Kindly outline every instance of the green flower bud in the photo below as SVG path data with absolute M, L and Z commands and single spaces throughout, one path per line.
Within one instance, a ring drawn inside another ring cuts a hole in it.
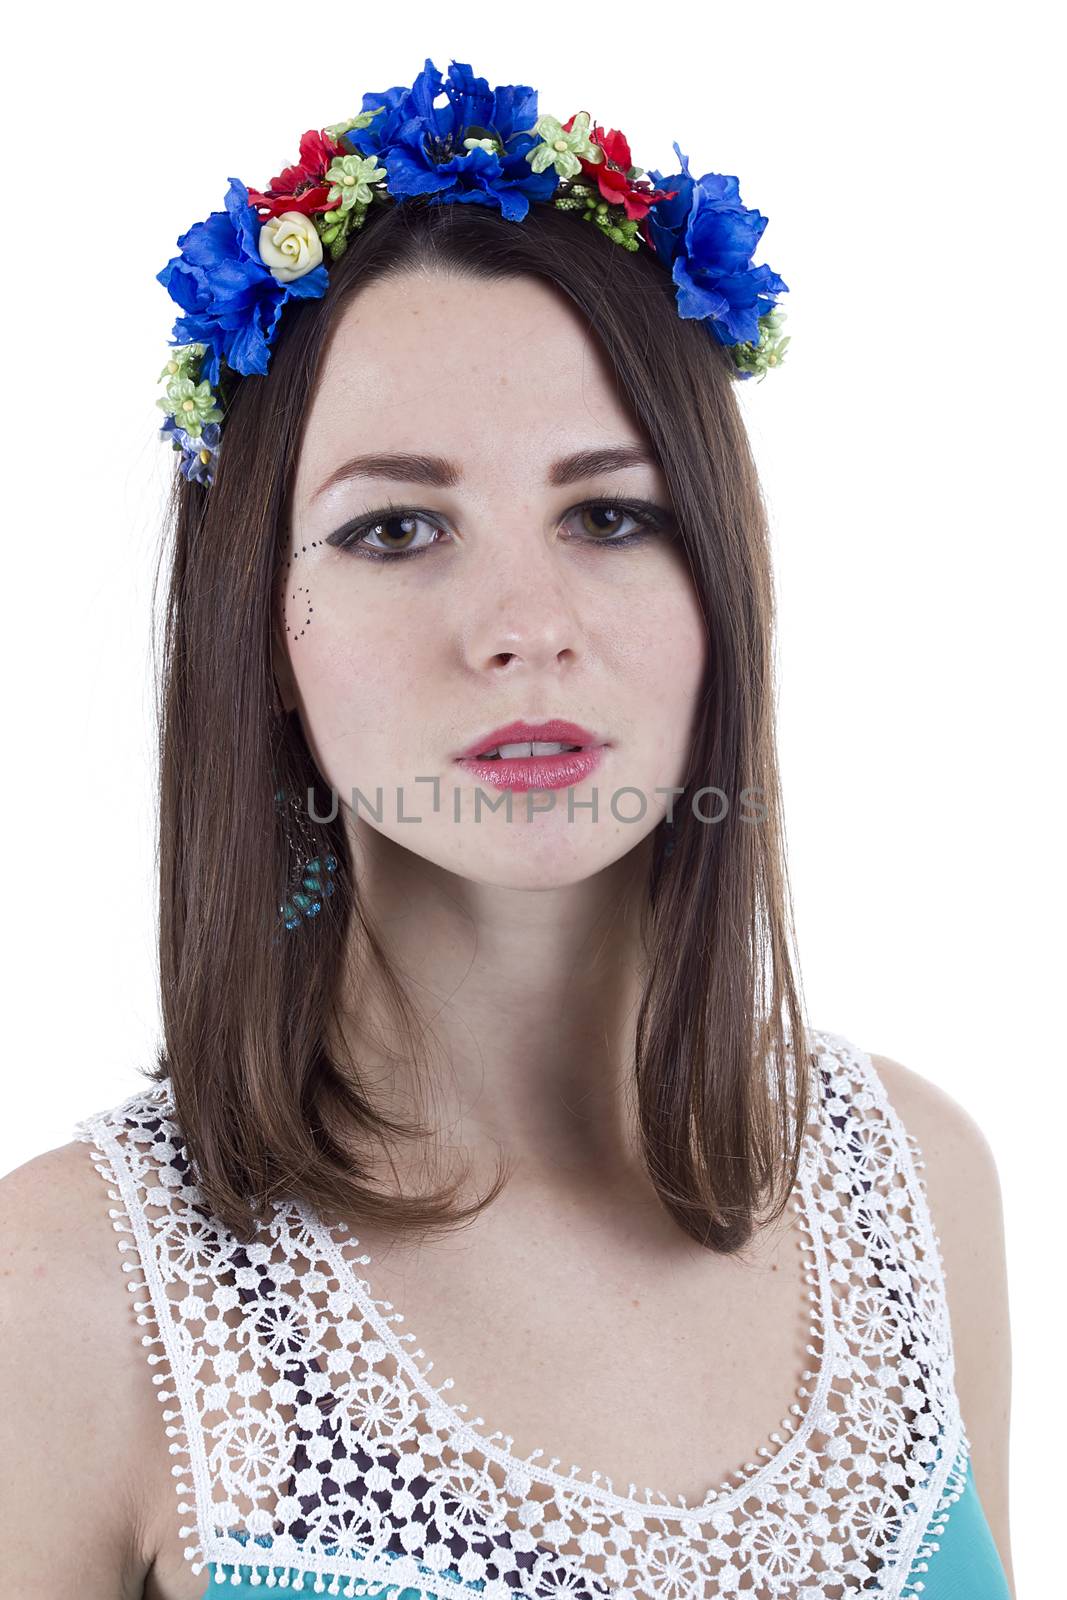
M 480 147 L 490 153 L 503 153 L 504 147 L 502 142 L 492 129 L 473 124 L 467 126 L 462 143 L 465 149 Z
M 373 119 L 383 113 L 386 108 L 382 106 L 369 111 L 359 113 L 347 120 L 327 127 L 322 130 L 326 135 L 336 140 L 341 138 L 348 132 L 357 131 L 369 125 Z
M 330 245 L 344 230 L 344 221 L 342 215 L 338 210 L 322 214 L 316 214 L 314 221 L 321 241 L 324 246 Z
M 786 314 L 778 307 L 774 307 L 757 319 L 760 330 L 759 343 L 754 345 L 749 341 L 731 347 L 731 355 L 739 370 L 758 376 L 760 382 L 771 368 L 781 365 L 791 336 L 779 337 L 779 331 Z

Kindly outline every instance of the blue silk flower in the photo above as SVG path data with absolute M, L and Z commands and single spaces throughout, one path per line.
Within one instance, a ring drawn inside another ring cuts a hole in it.
M 202 342 L 207 348 L 200 375 L 216 388 L 222 358 L 239 375 L 268 373 L 269 348 L 284 306 L 289 300 L 318 298 L 325 294 L 329 282 L 326 266 L 321 265 L 288 283 L 279 282 L 259 256 L 258 239 L 262 223 L 248 199 L 247 187 L 238 179 L 230 177 L 224 211 L 212 212 L 205 221 L 196 223 L 176 240 L 182 253 L 168 262 L 156 277 L 185 312 L 174 324 L 172 339 L 175 344 Z
M 508 221 L 523 221 L 531 202 L 549 200 L 560 183 L 554 167 L 536 174 L 525 157 L 541 140 L 530 131 L 538 120 L 537 92 L 526 86 L 507 85 L 490 90 L 487 79 L 473 75 L 470 65 L 452 61 L 446 80 L 429 57 L 410 89 L 399 85 L 381 93 L 364 93 L 361 111 L 384 110 L 366 127 L 348 131 L 343 137 L 359 154 L 376 156 L 387 173 L 387 192 L 397 199 L 426 195 L 431 203 L 458 202 L 497 206 Z M 464 137 L 491 139 L 495 149 L 463 148 Z M 433 101 L 444 91 L 449 103 L 436 108 Z
M 723 345 L 745 340 L 757 345 L 761 334 L 757 318 L 774 308 L 773 295 L 789 290 L 783 279 L 765 264 L 754 266 L 750 262 L 769 219 L 741 204 L 737 177 L 710 173 L 695 181 L 689 172 L 688 161 L 675 140 L 673 147 L 683 170 L 667 178 L 652 170 L 648 175 L 657 188 L 678 190 L 673 199 L 659 201 L 648 211 L 648 229 L 657 253 L 670 268 L 677 291 L 678 312 L 682 317 L 707 319 L 713 334 Z

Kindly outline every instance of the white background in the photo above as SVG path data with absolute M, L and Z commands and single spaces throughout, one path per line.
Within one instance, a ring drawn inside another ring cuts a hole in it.
M 260 3 L 221 6 L 115 5 L 18 23 L 5 98 L 4 333 L 5 630 L 6 1050 L 0 1172 L 69 1139 L 73 1120 L 133 1092 L 157 1042 L 149 585 L 170 450 L 158 441 L 157 381 L 176 309 L 155 278 L 185 227 L 221 207 L 229 175 L 261 187 L 296 156 L 299 134 L 354 113 L 364 91 L 412 81 L 425 62 L 467 61 L 491 83 L 527 82 L 561 121 L 577 108 L 628 134 L 636 164 L 671 173 L 676 138 L 694 170 L 738 174 L 743 201 L 770 218 L 758 254 L 789 283 L 786 365 L 742 394 L 772 519 L 780 610 L 780 722 L 791 866 L 810 1019 L 935 1079 L 979 1120 L 999 1162 L 1006 1213 L 1014 1343 L 1013 1550 L 1018 1596 L 1035 1593 L 1063 1514 L 1049 1440 L 1049 1397 L 1061 1374 L 1064 1346 L 1047 1297 L 1060 1278 L 1064 1053 L 1056 1016 L 1064 951 L 1059 628 L 1063 588 L 1062 439 L 1063 128 L 1052 119 L 1061 49 L 1034 7 L 820 5 L 454 8 L 453 26 L 432 6 L 310 8 Z

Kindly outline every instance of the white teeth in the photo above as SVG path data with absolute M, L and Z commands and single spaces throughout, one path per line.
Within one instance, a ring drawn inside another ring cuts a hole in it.
M 546 742 L 509 743 L 483 753 L 482 759 L 490 759 L 494 758 L 511 759 L 528 758 L 532 756 L 544 756 L 570 752 L 582 747 Z

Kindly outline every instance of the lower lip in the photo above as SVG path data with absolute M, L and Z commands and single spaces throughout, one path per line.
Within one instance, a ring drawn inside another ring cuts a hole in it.
M 566 788 L 580 783 L 599 766 L 605 747 L 599 745 L 559 754 L 516 758 L 487 759 L 475 757 L 462 758 L 456 763 L 480 782 L 504 789 L 518 790 Z

